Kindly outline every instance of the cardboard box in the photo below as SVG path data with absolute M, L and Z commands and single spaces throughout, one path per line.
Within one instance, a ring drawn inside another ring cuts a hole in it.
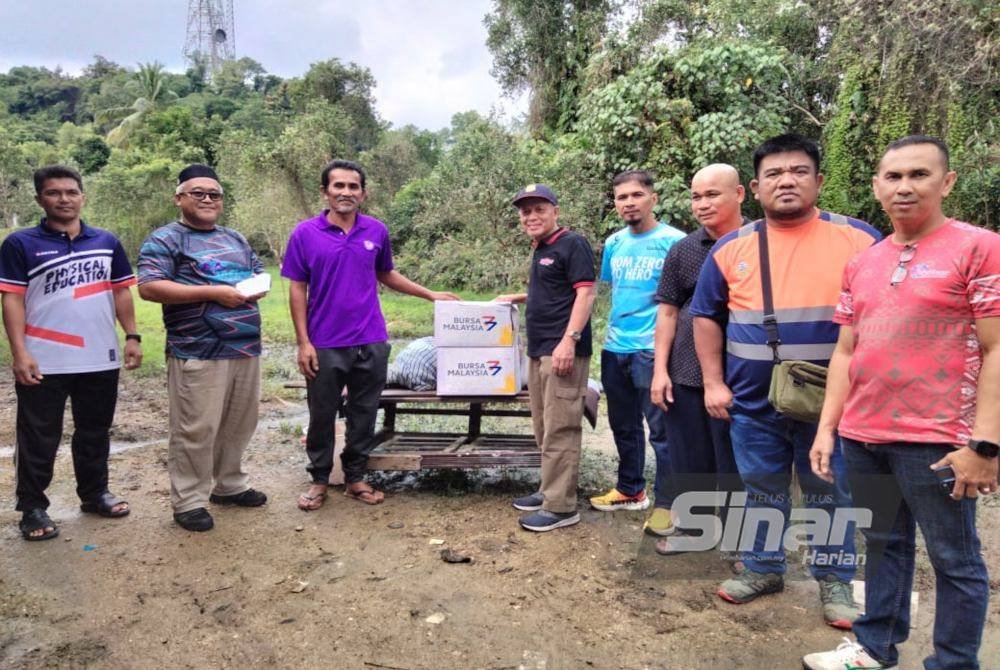
M 437 395 L 515 395 L 521 390 L 523 377 L 526 371 L 522 371 L 521 352 L 519 347 L 450 347 L 438 349 L 437 378 Z
M 434 328 L 435 346 L 439 348 L 462 347 L 514 347 L 518 341 L 519 313 L 516 305 L 506 303 L 463 301 L 435 301 L 434 306 Z

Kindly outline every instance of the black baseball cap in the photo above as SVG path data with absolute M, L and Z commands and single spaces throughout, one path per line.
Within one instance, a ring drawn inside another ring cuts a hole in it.
M 545 200 L 556 206 L 558 205 L 558 199 L 552 190 L 547 186 L 543 184 L 529 184 L 520 191 L 512 200 L 512 204 L 516 206 L 520 201 L 531 198 L 540 198 Z

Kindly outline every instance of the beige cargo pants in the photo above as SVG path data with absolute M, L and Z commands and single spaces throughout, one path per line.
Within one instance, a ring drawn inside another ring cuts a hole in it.
M 235 495 L 248 490 L 248 476 L 242 465 L 243 453 L 257 426 L 260 389 L 260 358 L 255 356 L 236 359 L 211 360 L 167 358 L 170 433 L 168 448 L 168 468 L 171 484 L 171 504 L 176 514 L 208 506 L 210 494 Z
M 589 372 L 590 358 L 577 356 L 570 375 L 559 377 L 552 372 L 551 356 L 530 359 L 528 384 L 534 434 L 541 451 L 541 480 L 540 491 L 544 497 L 543 509 L 558 513 L 575 512 L 577 505 L 577 487 L 581 450 L 584 403 Z

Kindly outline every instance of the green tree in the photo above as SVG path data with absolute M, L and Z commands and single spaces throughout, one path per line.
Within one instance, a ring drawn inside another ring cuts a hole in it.
M 388 221 L 393 242 L 401 248 L 399 265 L 421 282 L 485 290 L 497 287 L 523 287 L 530 244 L 520 226 L 517 214 L 510 201 L 514 194 L 527 183 L 544 182 L 551 185 L 560 196 L 561 221 L 594 241 L 605 199 L 604 185 L 587 175 L 584 155 L 564 142 L 533 141 L 506 129 L 494 120 L 468 115 L 456 115 L 462 129 L 453 132 L 453 146 L 426 178 L 410 182 L 399 191 L 390 207 Z
M 222 138 L 219 153 L 219 162 L 222 174 L 231 186 L 226 192 L 233 195 L 232 213 L 240 227 L 258 248 L 266 249 L 276 259 L 281 259 L 289 233 L 297 221 L 314 215 L 323 206 L 320 191 L 320 169 L 333 158 L 351 155 L 344 139 L 352 135 L 351 118 L 340 107 L 319 99 L 310 103 L 303 114 L 296 117 L 277 135 L 269 139 L 249 130 L 232 131 Z
M 72 149 L 71 158 L 79 165 L 82 173 L 88 175 L 97 172 L 107 164 L 111 153 L 110 149 L 103 139 L 97 136 L 92 136 L 83 140 Z
M 43 115 L 55 121 L 74 121 L 83 92 L 79 84 L 60 70 L 22 66 L 13 68 L 5 75 L 0 75 L 0 90 L 4 91 L 3 98 L 7 103 L 8 110 L 12 113 L 24 117 L 36 115 Z
M 107 134 L 108 143 L 114 146 L 127 147 L 132 133 L 140 125 L 147 115 L 177 100 L 179 96 L 167 87 L 165 73 L 162 63 L 154 62 L 140 65 L 131 82 L 138 95 L 128 107 L 120 107 L 104 110 L 100 117 L 101 120 L 118 119 L 118 124 Z
M 167 108 L 148 112 L 141 124 L 133 128 L 130 140 L 130 147 L 144 150 L 153 155 L 165 157 L 185 163 L 200 162 L 214 164 L 216 148 L 224 126 L 219 119 L 206 119 L 188 107 L 175 105 Z
M 54 151 L 58 153 L 53 162 L 70 163 L 78 167 L 85 176 L 98 171 L 107 163 L 110 156 L 110 149 L 101 137 L 96 134 L 91 124 L 78 125 L 67 122 L 61 126 L 56 134 Z
M 689 44 L 677 49 L 662 45 L 640 60 L 635 68 L 606 85 L 591 92 L 583 100 L 576 134 L 593 172 L 607 184 L 615 173 L 629 169 L 650 169 L 658 176 L 656 187 L 661 199 L 656 212 L 674 222 L 692 222 L 686 193 L 689 177 L 701 166 L 718 161 L 734 164 L 747 182 L 751 173 L 751 151 L 762 139 L 782 131 L 787 125 L 790 108 L 781 91 L 786 79 L 785 52 L 765 44 L 733 41 L 706 41 Z M 619 226 L 616 217 L 605 223 L 605 231 Z
M 531 95 L 530 123 L 534 131 L 543 135 L 569 130 L 576 119 L 578 100 L 580 96 L 580 76 L 592 53 L 596 52 L 608 30 L 609 19 L 623 4 L 615 0 L 495 0 L 493 10 L 483 20 L 488 32 L 487 45 L 493 57 L 492 73 L 507 94 L 512 95 L 528 90 Z
M 950 214 L 996 229 L 1000 226 L 1000 160 L 1000 137 L 996 120 L 1000 107 L 1000 80 L 996 76 L 1000 39 L 997 4 L 983 0 L 896 0 L 892 2 L 832 0 L 825 8 L 836 17 L 836 29 L 830 41 L 830 69 L 849 72 L 860 70 L 869 74 L 859 89 L 855 79 L 845 77 L 825 135 L 828 152 L 826 170 L 844 170 L 846 165 L 857 166 L 858 177 L 872 174 L 886 143 L 910 133 L 926 133 L 947 139 L 952 150 L 952 166 L 959 174 L 957 186 L 946 205 Z M 843 124 L 837 122 L 853 112 L 860 115 L 869 131 L 861 141 L 844 132 Z M 825 189 L 826 197 L 856 203 L 847 184 L 834 184 L 835 188 Z M 870 198 L 866 198 L 873 220 L 886 225 L 885 218 Z M 857 95 L 848 95 L 852 87 L 858 88 Z
M 383 133 L 378 143 L 374 148 L 359 155 L 358 160 L 366 168 L 368 189 L 367 208 L 382 219 L 387 215 L 387 210 L 394 197 L 407 182 L 424 178 L 437 163 L 440 157 L 441 138 L 439 134 L 420 130 L 411 125 L 397 130 L 390 130 Z
M 263 82 L 266 72 L 263 66 L 258 62 L 248 57 L 225 61 L 218 72 L 212 79 L 211 88 L 221 96 L 232 98 L 244 97 L 258 88 L 254 85 Z
M 303 112 L 315 101 L 324 101 L 336 106 L 350 118 L 350 134 L 345 138 L 352 155 L 375 146 L 384 126 L 376 111 L 373 91 L 376 81 L 369 69 L 353 63 L 345 65 L 337 58 L 311 64 L 304 78 L 290 81 L 287 93 L 290 103 L 296 111 Z M 274 91 L 280 95 L 284 92 Z
M 153 229 L 175 219 L 178 215 L 173 200 L 176 176 L 184 164 L 136 150 L 126 152 L 115 150 L 107 166 L 87 180 L 88 198 L 84 213 L 86 219 L 101 227 L 113 231 L 121 241 L 130 258 L 135 258 L 142 242 Z
M 32 178 L 32 170 L 21 148 L 4 126 L 0 124 L 0 229 L 24 224 L 34 217 L 36 210 L 33 200 L 34 193 Z

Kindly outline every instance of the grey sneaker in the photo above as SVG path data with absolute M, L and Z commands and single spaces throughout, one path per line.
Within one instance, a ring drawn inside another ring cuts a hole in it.
M 544 501 L 544 497 L 540 492 L 536 492 L 529 495 L 517 498 L 513 501 L 513 506 L 517 509 L 524 511 L 534 511 L 539 510 L 542 508 Z
M 745 569 L 734 577 L 723 582 L 717 590 L 717 595 L 726 601 L 736 604 L 746 604 L 761 595 L 783 591 L 784 584 L 782 575 L 774 573 L 758 573 Z
M 538 532 L 544 532 L 579 523 L 580 517 L 578 512 L 557 513 L 544 510 L 539 511 L 526 515 L 519 520 L 520 525 L 527 530 Z
M 853 591 L 851 583 L 840 581 L 834 574 L 829 574 L 818 580 L 820 591 L 820 598 L 823 605 L 823 615 L 827 624 L 838 629 L 851 630 L 854 621 L 859 617 L 859 610 L 853 598 Z

